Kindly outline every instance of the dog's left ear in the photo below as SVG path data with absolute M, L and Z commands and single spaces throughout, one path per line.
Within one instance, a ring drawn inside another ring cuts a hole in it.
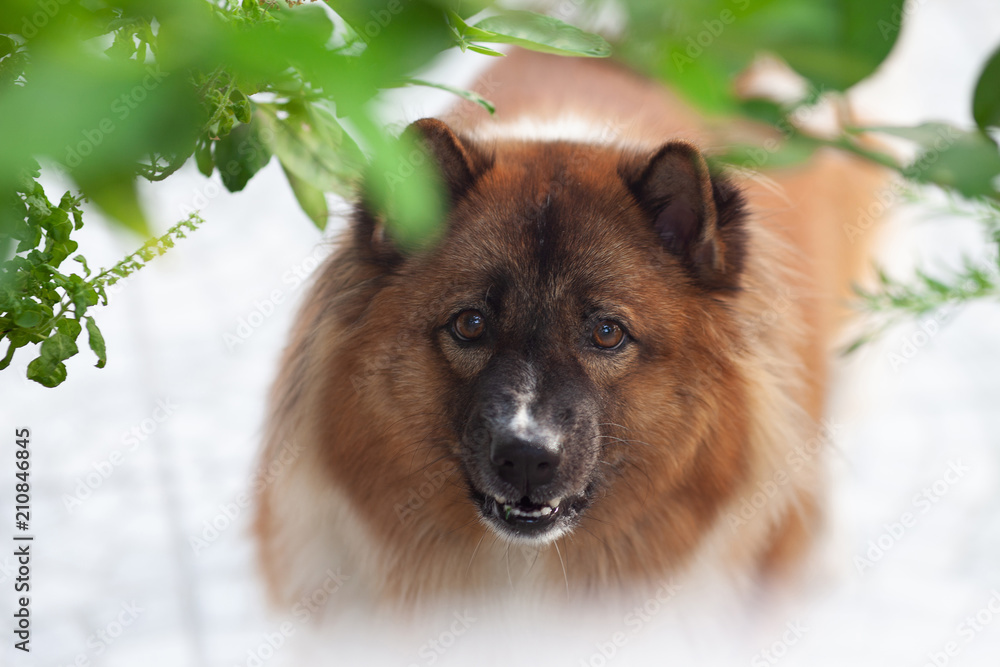
M 627 160 L 620 169 L 620 174 L 640 205 L 651 217 L 653 226 L 665 248 L 680 259 L 701 285 L 713 290 L 737 289 L 746 247 L 746 232 L 744 228 L 744 199 L 737 188 L 720 176 L 713 177 L 703 156 L 694 146 L 684 142 L 669 142 L 661 147 L 649 158 Z

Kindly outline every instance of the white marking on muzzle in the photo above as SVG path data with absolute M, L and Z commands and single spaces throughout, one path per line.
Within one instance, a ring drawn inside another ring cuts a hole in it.
M 532 407 L 535 402 L 536 397 L 533 391 L 519 394 L 516 399 L 516 409 L 508 425 L 510 430 L 516 437 L 554 452 L 560 451 L 562 434 L 538 423 L 532 413 Z

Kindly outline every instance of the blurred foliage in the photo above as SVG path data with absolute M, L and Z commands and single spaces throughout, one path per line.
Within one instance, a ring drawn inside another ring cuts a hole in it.
M 850 343 L 844 352 L 853 352 L 905 318 L 918 317 L 929 317 L 943 322 L 955 307 L 972 300 L 985 298 L 1000 299 L 1000 204 L 991 199 L 971 200 L 954 195 L 948 213 L 978 220 L 981 224 L 989 251 L 985 257 L 977 260 L 965 257 L 960 266 L 943 275 L 933 275 L 919 268 L 914 279 L 906 281 L 898 280 L 879 269 L 876 287 L 870 289 L 856 288 L 863 309 L 872 316 L 867 330 Z
M 421 0 L 330 0 L 326 3 L 180 0 L 6 0 L 0 20 L 0 339 L 8 343 L 0 368 L 6 368 L 18 348 L 37 343 L 39 356 L 28 366 L 28 377 L 49 387 L 66 379 L 65 360 L 77 353 L 76 340 L 85 327 L 101 367 L 106 357 L 102 336 L 87 308 L 107 301 L 103 288 L 140 257 L 144 262 L 171 245 L 179 227 L 152 241 L 117 267 L 91 278 L 83 255 L 75 255 L 81 273 L 64 273 L 60 265 L 78 246 L 69 235 L 83 225 L 81 200 L 88 199 L 118 224 L 147 238 L 152 233 L 137 194 L 136 178 L 155 182 L 169 177 L 191 158 L 206 178 L 216 173 L 230 192 L 240 191 L 273 158 L 277 158 L 302 209 L 321 230 L 329 217 L 325 193 L 350 197 L 364 169 L 372 169 L 372 196 L 387 213 L 390 230 L 402 245 L 418 245 L 433 236 L 442 207 L 434 175 L 413 168 L 415 147 L 387 136 L 367 107 L 382 89 L 411 85 L 442 87 L 493 110 L 489 102 L 470 92 L 409 76 L 451 46 L 490 53 L 481 43 L 508 43 L 564 55 L 605 57 L 611 53 L 606 41 L 553 18 L 521 11 L 503 11 L 472 25 L 465 20 L 483 7 Z M 57 207 L 45 197 L 36 160 L 72 179 L 81 194 L 66 193 Z
M 77 340 L 85 327 L 88 335 L 88 344 L 97 357 L 97 367 L 104 367 L 107 357 L 103 335 L 88 308 L 108 302 L 107 288 L 132 274 L 154 257 L 164 253 L 189 231 L 194 231 L 203 220 L 196 214 L 170 228 L 165 235 L 151 239 L 112 268 L 93 276 L 84 256 L 78 255 L 72 258 L 80 265 L 81 274 L 64 272 L 61 265 L 79 246 L 69 235 L 83 226 L 83 213 L 80 207 L 81 198 L 66 192 L 57 206 L 49 201 L 42 186 L 36 181 L 40 174 L 36 164 L 33 170 L 23 172 L 22 180 L 16 187 L 16 198 L 25 211 L 24 222 L 15 219 L 10 238 L 17 241 L 16 255 L 0 266 L 0 330 L 4 331 L 8 344 L 5 356 L 0 361 L 0 369 L 5 369 L 10 363 L 16 350 L 31 343 L 39 344 L 39 356 L 27 365 L 27 377 L 47 387 L 54 387 L 65 380 L 67 372 L 64 361 L 78 353 Z
M 737 114 L 743 104 L 732 85 L 733 79 L 748 66 L 759 52 L 778 56 L 819 90 L 844 90 L 874 72 L 891 50 L 899 33 L 901 4 L 898 0 L 736 0 L 630 0 L 624 3 L 628 18 L 628 37 L 615 44 L 617 53 L 651 75 L 669 81 L 703 109 Z
M 778 168 L 801 162 L 820 147 L 833 146 L 895 169 L 908 182 L 942 190 L 965 204 L 954 208 L 982 223 L 987 257 L 1000 257 L 1000 234 L 997 227 L 1000 196 L 1000 49 L 994 52 L 979 74 L 970 106 L 975 128 L 961 128 L 933 122 L 914 127 L 852 127 L 849 116 L 838 135 L 811 132 L 801 121 L 824 98 L 838 109 L 849 109 L 842 92 L 874 72 L 891 51 L 906 15 L 920 6 L 893 0 L 673 0 L 626 0 L 627 32 L 614 46 L 617 54 L 639 69 L 670 83 L 685 97 L 707 113 L 750 118 L 775 128 L 783 141 L 771 151 L 757 145 L 731 146 L 717 160 L 739 170 Z M 856 349 L 902 318 L 923 315 L 975 299 L 1000 297 L 1000 264 L 995 260 L 969 261 L 942 276 L 920 268 L 911 280 L 899 280 L 878 270 L 878 283 L 872 290 L 858 289 L 859 307 L 871 316 L 872 326 L 847 349 Z M 761 53 L 777 57 L 802 78 L 802 93 L 792 99 L 747 98 L 747 92 L 732 84 Z M 873 149 L 866 136 L 875 132 L 902 138 L 914 143 L 916 156 L 910 161 Z M 846 229 L 850 241 L 854 229 Z
M 431 86 L 450 91 L 493 111 L 489 100 L 449 84 L 414 78 L 414 73 L 448 48 L 501 57 L 491 44 L 511 44 L 565 56 L 606 57 L 613 49 L 605 40 L 551 16 L 492 7 L 489 0 L 324 0 L 5 0 L 0 17 L 0 327 L 0 340 L 8 343 L 1 367 L 7 367 L 16 349 L 35 343 L 39 355 L 29 366 L 28 377 L 50 387 L 60 383 L 84 328 L 101 366 L 106 358 L 103 340 L 88 308 L 107 301 L 103 286 L 166 249 L 183 230 L 201 222 L 196 215 L 148 244 L 115 268 L 92 275 L 72 236 L 83 225 L 82 201 L 90 201 L 118 225 L 148 239 L 152 233 L 137 193 L 137 178 L 159 182 L 192 159 L 205 177 L 218 177 L 229 191 L 241 191 L 270 160 L 277 159 L 301 208 L 321 230 L 329 217 L 327 194 L 351 198 L 363 174 L 396 242 L 412 248 L 429 242 L 438 232 L 443 200 L 434 175 L 416 167 L 415 146 L 387 135 L 372 111 L 372 102 L 382 90 L 404 86 Z M 1000 120 L 1000 51 L 984 67 L 971 108 L 978 127 L 970 131 L 933 125 L 910 128 L 847 128 L 838 136 L 816 136 L 796 122 L 797 114 L 825 97 L 836 96 L 876 70 L 895 44 L 903 18 L 899 0 L 623 0 L 625 29 L 614 45 L 617 55 L 643 71 L 667 81 L 708 114 L 738 115 L 774 126 L 783 138 L 780 148 L 763 155 L 759 146 L 735 146 L 724 158 L 743 168 L 776 167 L 805 159 L 817 147 L 833 145 L 895 168 L 909 178 L 981 200 L 996 201 L 1000 165 L 994 133 Z M 732 83 L 763 52 L 781 58 L 803 78 L 805 93 L 795 100 L 747 99 Z M 908 138 L 918 146 L 918 158 L 909 164 L 869 149 L 861 137 L 875 129 Z M 39 164 L 71 180 L 75 188 L 53 205 L 39 184 Z M 987 294 L 942 283 L 956 299 Z M 578 0 L 569 7 L 586 16 L 588 1 Z M 896 299 L 889 306 L 910 310 L 911 301 Z M 68 272 L 63 262 L 72 256 L 79 272 Z

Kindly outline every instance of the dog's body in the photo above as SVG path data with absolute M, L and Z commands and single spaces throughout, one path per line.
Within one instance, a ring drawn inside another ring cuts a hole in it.
M 486 75 L 479 87 L 498 106 L 495 121 L 466 106 L 442 121 L 420 121 L 414 128 L 441 169 L 452 202 L 443 238 L 431 248 L 409 252 L 397 249 L 374 211 L 360 206 L 350 236 L 321 272 L 299 316 L 275 389 L 264 457 L 275 478 L 262 493 L 257 525 L 263 562 L 273 593 L 292 600 L 339 567 L 355 590 L 369 599 L 412 601 L 446 594 L 486 592 L 515 583 L 540 591 L 610 589 L 647 582 L 698 563 L 744 573 L 795 559 L 815 524 L 827 350 L 848 276 L 859 261 L 843 230 L 880 182 L 878 172 L 835 153 L 817 154 L 804 169 L 768 175 L 783 194 L 752 180 L 738 186 L 710 172 L 697 149 L 715 149 L 722 139 L 666 91 L 612 64 L 516 52 Z

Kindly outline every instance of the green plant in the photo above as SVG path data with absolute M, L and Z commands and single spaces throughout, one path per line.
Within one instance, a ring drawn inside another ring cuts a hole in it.
M 557 20 L 527 12 L 503 12 L 471 26 L 464 18 L 479 8 L 447 8 L 422 0 L 390 0 L 387 4 L 331 0 L 325 4 L 269 1 L 211 2 L 204 0 L 13 0 L 0 17 L 0 194 L 0 339 L 8 343 L 0 368 L 8 366 L 18 348 L 38 344 L 38 357 L 28 365 L 28 378 L 52 387 L 66 379 L 65 360 L 78 352 L 76 341 L 85 326 L 100 367 L 107 360 L 103 339 L 89 308 L 108 301 L 103 287 L 171 246 L 181 226 L 151 240 L 117 266 L 92 277 L 84 257 L 76 254 L 77 272 L 67 271 L 62 264 L 78 247 L 69 236 L 83 225 L 82 200 L 90 200 L 116 223 L 145 237 L 152 234 L 136 192 L 136 179 L 165 180 L 192 157 L 205 177 L 217 172 L 228 191 L 239 191 L 273 158 L 278 160 L 301 207 L 321 230 L 329 217 L 325 193 L 349 196 L 366 165 L 387 175 L 399 173 L 413 148 L 386 136 L 366 107 L 379 90 L 406 85 L 440 86 L 492 110 L 490 103 L 468 91 L 411 77 L 409 73 L 452 45 L 482 53 L 496 53 L 482 43 L 512 43 L 553 53 L 599 57 L 611 53 L 606 41 Z M 441 196 L 424 170 L 403 179 L 374 178 L 375 194 L 392 214 L 389 221 L 400 242 L 416 244 L 434 234 Z M 67 192 L 57 206 L 49 202 L 40 183 L 37 159 L 71 177 L 80 193 Z M 201 220 L 196 214 L 181 224 L 193 229 Z
M 57 206 L 49 201 L 42 186 L 37 182 L 39 169 L 25 172 L 15 194 L 14 208 L 24 208 L 24 223 L 10 229 L 11 238 L 17 241 L 15 256 L 0 266 L 0 329 L 7 341 L 6 353 L 0 361 L 0 371 L 9 365 L 17 349 L 32 343 L 39 344 L 39 356 L 27 366 L 27 377 L 47 387 L 55 387 L 66 379 L 65 360 L 78 353 L 77 341 L 85 327 L 89 346 L 97 357 L 97 367 L 103 367 L 107 360 L 104 338 L 89 309 L 108 300 L 106 288 L 131 275 L 154 257 L 164 253 L 189 231 L 194 231 L 203 221 L 196 214 L 172 227 L 163 235 L 151 239 L 110 269 L 92 275 L 84 255 L 77 254 L 72 259 L 79 263 L 82 274 L 64 271 L 61 266 L 79 246 L 70 236 L 84 225 L 80 198 L 66 192 Z
M 852 352 L 878 336 L 888 328 L 906 318 L 947 314 L 948 310 L 978 299 L 1000 299 L 1000 205 L 996 201 L 983 199 L 971 200 L 954 195 L 948 213 L 974 219 L 981 225 L 988 250 L 985 258 L 974 260 L 968 257 L 963 258 L 961 265 L 941 274 L 932 275 L 925 269 L 917 269 L 914 278 L 904 281 L 891 277 L 883 270 L 878 270 L 876 287 L 868 289 L 856 287 L 860 309 L 869 314 L 869 328 L 848 345 L 844 352 Z
M 192 158 L 204 176 L 217 174 L 228 191 L 239 191 L 272 159 L 278 160 L 301 207 L 320 229 L 329 217 L 326 194 L 350 196 L 363 172 L 371 173 L 372 195 L 385 213 L 391 233 L 404 245 L 420 245 L 434 238 L 441 215 L 441 194 L 426 171 L 407 169 L 414 146 L 386 135 L 370 108 L 381 90 L 403 86 L 432 86 L 448 90 L 493 111 L 489 101 L 447 83 L 416 79 L 412 74 L 448 48 L 501 57 L 491 44 L 511 44 L 567 56 L 606 57 L 613 49 L 605 40 L 552 17 L 494 7 L 488 0 L 326 0 L 322 3 L 285 0 L 8 0 L 0 17 L 0 309 L 0 340 L 8 343 L 0 368 L 8 366 L 17 349 L 37 344 L 38 357 L 29 364 L 28 377 L 51 387 L 65 380 L 65 360 L 77 352 L 76 341 L 84 329 L 101 366 L 107 355 L 90 307 L 107 302 L 106 282 L 166 249 L 186 227 L 174 227 L 113 269 L 92 276 L 71 235 L 83 225 L 84 200 L 94 204 L 114 223 L 145 238 L 153 237 L 136 190 L 137 179 L 164 181 Z M 915 128 L 846 128 L 837 136 L 815 136 L 795 123 L 796 114 L 826 94 L 836 96 L 874 71 L 892 49 L 903 18 L 899 0 L 624 0 L 625 28 L 614 46 L 619 57 L 671 84 L 708 114 L 744 116 L 775 127 L 784 140 L 760 162 L 760 146 L 735 146 L 722 160 L 753 168 L 794 163 L 821 146 L 836 146 L 899 170 L 905 178 L 982 202 L 996 202 L 1000 159 L 994 134 L 1000 122 L 1000 51 L 993 55 L 980 76 L 972 106 L 977 128 L 970 130 L 932 125 Z M 996 295 L 995 276 L 975 290 L 963 290 L 965 277 L 930 283 L 925 272 L 909 289 L 885 276 L 879 290 L 861 295 L 871 310 L 914 313 L 932 305 L 937 297 L 974 298 Z M 791 103 L 738 96 L 730 82 L 763 51 L 778 55 L 803 77 L 810 92 Z M 918 159 L 909 165 L 867 148 L 861 137 L 874 130 L 906 137 L 919 145 Z M 76 186 L 54 205 L 39 184 L 39 161 L 45 170 L 61 170 Z M 571 2 L 586 15 L 601 3 Z M 181 224 L 192 230 L 201 221 L 195 214 Z M 71 257 L 80 264 L 74 273 L 62 262 Z
M 999 256 L 998 207 L 1000 200 L 1000 49 L 994 52 L 979 74 L 970 107 L 977 127 L 966 129 L 933 122 L 915 127 L 845 127 L 837 136 L 811 134 L 794 120 L 823 96 L 832 97 L 838 106 L 846 106 L 841 93 L 876 70 L 891 50 L 900 31 L 905 14 L 915 7 L 895 0 L 824 0 L 806 3 L 795 0 L 675 0 L 665 5 L 657 0 L 631 0 L 625 3 L 629 26 L 625 37 L 614 45 L 618 54 L 652 75 L 667 81 L 707 113 L 746 116 L 775 128 L 783 139 L 779 146 L 765 152 L 760 146 L 734 146 L 718 160 L 744 170 L 783 166 L 803 160 L 819 147 L 834 146 L 897 170 L 911 189 L 941 188 L 956 202 L 957 210 L 980 221 L 991 255 Z M 901 280 L 878 270 L 878 284 L 870 289 L 857 289 L 859 309 L 869 316 L 869 329 L 846 349 L 854 350 L 903 318 L 923 315 L 975 299 L 1000 297 L 1000 264 L 966 262 L 940 275 L 920 268 L 912 279 Z M 807 92 L 795 101 L 779 103 L 769 99 L 748 99 L 738 94 L 732 82 L 760 52 L 776 55 L 803 78 Z M 869 148 L 862 138 L 869 133 L 884 133 L 914 142 L 917 156 L 909 162 Z M 861 230 L 849 226 L 845 231 L 850 241 Z

